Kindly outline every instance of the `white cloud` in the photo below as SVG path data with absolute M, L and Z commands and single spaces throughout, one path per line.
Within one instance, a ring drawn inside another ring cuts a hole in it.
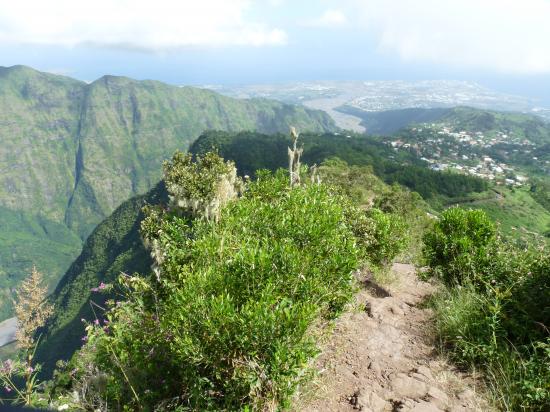
M 261 45 L 278 45 L 286 43 L 286 33 L 280 29 L 268 27 L 261 23 L 248 21 L 245 16 L 252 4 L 250 0 L 98 0 L 91 1 L 76 0 L 0 0 L 0 44 L 29 44 L 74 46 L 85 44 L 107 47 L 123 47 L 133 49 L 156 51 L 175 49 L 188 46 Z
M 268 4 L 273 7 L 278 7 L 282 6 L 285 2 L 285 0 L 268 0 Z
M 330 9 L 325 11 L 322 15 L 317 18 L 309 20 L 304 21 L 301 25 L 308 27 L 312 27 L 329 28 L 340 27 L 346 24 L 347 20 L 346 16 L 343 11 L 335 9 Z
M 425 61 L 465 67 L 481 68 L 511 73 L 550 73 L 550 2 L 546 0 L 473 0 L 351 0 L 362 16 L 363 25 L 378 38 L 380 50 L 394 52 L 407 61 Z

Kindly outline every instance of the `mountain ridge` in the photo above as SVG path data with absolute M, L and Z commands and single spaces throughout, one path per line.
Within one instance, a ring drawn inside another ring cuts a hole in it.
M 5 117 L 12 115 L 11 121 L 4 121 L 4 126 L 21 126 L 12 122 L 30 110 L 48 112 L 54 119 L 44 125 L 44 114 L 37 112 L 36 127 L 50 140 L 62 140 L 69 158 L 65 160 L 70 178 L 64 196 L 69 214 L 81 191 L 97 197 L 97 203 L 105 210 L 103 217 L 131 195 L 143 193 L 158 179 L 158 175 L 147 184 L 142 182 L 136 161 L 155 162 L 155 167 L 177 147 L 184 150 L 196 136 L 208 129 L 253 130 L 268 132 L 284 132 L 290 123 L 283 116 L 293 117 L 307 130 L 308 126 L 314 131 L 337 130 L 329 116 L 321 112 L 263 99 L 238 100 L 222 96 L 212 91 L 199 89 L 189 86 L 179 87 L 152 80 L 136 80 L 121 76 L 105 75 L 89 84 L 66 76 L 40 72 L 26 66 L 0 67 L 0 96 L 4 97 L 0 105 L 7 105 L 9 97 L 13 103 L 17 96 L 22 101 L 15 101 L 19 106 L 6 113 Z M 87 181 L 87 172 L 91 168 L 89 154 L 95 147 L 88 147 L 95 140 L 104 153 L 115 148 L 115 139 L 121 139 L 122 134 L 128 142 L 125 148 L 135 152 L 134 161 L 127 162 L 127 171 L 136 177 L 130 181 L 131 192 L 108 200 L 96 182 Z M 151 156 L 143 144 L 144 138 L 153 138 L 151 131 L 156 131 L 164 144 L 167 136 L 173 140 L 160 157 L 158 151 Z M 70 226 L 76 224 L 72 219 L 52 210 L 55 206 L 48 204 L 37 209 L 53 220 L 64 221 Z M 8 193 L 2 202 L 4 206 L 21 208 Z M 23 130 L 27 136 L 37 137 L 30 143 L 42 143 L 38 140 L 45 136 L 32 136 L 34 130 Z M 57 90 L 57 95 L 52 95 L 53 90 L 46 88 L 52 85 L 56 87 L 69 86 L 69 90 Z M 0 122 L 0 136 L 7 140 L 10 130 L 3 129 Z M 92 229 L 82 228 L 83 238 Z M 55 113 L 62 108 L 66 113 Z M 0 165 L 6 161 L 0 157 Z M 86 183 L 92 187 L 82 188 Z M 23 205 L 28 210 L 32 208 Z
M 231 131 L 252 130 L 266 132 L 286 132 L 292 124 L 303 130 L 332 131 L 337 129 L 330 117 L 323 112 L 266 100 L 238 100 L 194 87 L 179 87 L 152 80 L 135 80 L 126 77 L 107 75 L 88 83 L 65 76 L 41 72 L 26 66 L 0 67 L 0 206 L 16 212 L 21 211 L 33 216 L 36 225 L 43 219 L 63 225 L 80 238 L 67 256 L 59 256 L 62 266 L 51 264 L 51 256 L 25 251 L 24 245 L 0 239 L 0 247 L 9 258 L 0 260 L 0 273 L 6 273 L 9 281 L 8 289 L 12 288 L 35 263 L 42 272 L 54 272 L 48 279 L 59 278 L 76 256 L 83 240 L 91 233 L 95 226 L 127 199 L 146 192 L 159 181 L 162 162 L 176 150 L 186 150 L 193 140 L 206 130 L 215 129 Z M 0 230 L 10 229 L 10 239 L 41 240 L 36 248 L 55 252 L 52 244 L 36 237 L 24 227 L 17 229 L 0 221 Z M 0 302 L 0 320 L 9 315 L 8 299 Z

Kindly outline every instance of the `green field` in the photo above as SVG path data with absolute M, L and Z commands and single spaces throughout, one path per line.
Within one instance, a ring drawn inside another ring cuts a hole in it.
M 480 200 L 459 203 L 462 207 L 481 209 L 485 211 L 492 219 L 499 223 L 502 232 L 515 238 L 520 237 L 526 232 L 540 234 L 544 234 L 550 232 L 550 212 L 544 208 L 534 200 L 530 193 L 528 188 L 515 189 L 499 188 L 494 191 L 490 191 L 486 192 L 486 196 L 479 196 Z

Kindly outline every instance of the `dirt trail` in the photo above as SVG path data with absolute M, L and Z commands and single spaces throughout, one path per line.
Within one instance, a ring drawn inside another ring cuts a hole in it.
M 324 345 L 322 353 L 316 362 L 320 372 L 312 400 L 298 402 L 296 409 L 302 411 L 350 411 L 359 410 L 364 412 L 397 411 L 432 412 L 487 411 L 491 410 L 476 391 L 474 379 L 459 372 L 438 356 L 429 336 L 431 311 L 420 306 L 425 297 L 434 292 L 434 287 L 428 283 L 418 280 L 413 265 L 395 264 L 392 269 L 398 280 L 385 290 L 367 281 L 357 298 L 361 310 L 349 311 L 337 321 L 333 332 Z

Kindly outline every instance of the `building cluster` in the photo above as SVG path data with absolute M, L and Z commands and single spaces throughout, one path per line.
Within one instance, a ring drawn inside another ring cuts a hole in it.
M 431 170 L 442 171 L 449 170 L 482 178 L 499 184 L 513 186 L 522 186 L 527 182 L 527 178 L 521 175 L 509 164 L 494 159 L 486 153 L 497 145 L 502 145 L 499 149 L 502 154 L 507 157 L 519 151 L 523 154 L 529 154 L 535 147 L 532 142 L 524 138 L 515 137 L 512 133 L 497 132 L 488 136 L 481 132 L 470 132 L 462 130 L 454 130 L 451 126 L 436 124 L 427 124 L 420 127 L 410 128 L 407 137 L 397 137 L 386 142 L 396 151 L 403 150 L 411 151 L 422 160 L 430 164 Z M 536 156 L 531 159 L 537 161 Z

